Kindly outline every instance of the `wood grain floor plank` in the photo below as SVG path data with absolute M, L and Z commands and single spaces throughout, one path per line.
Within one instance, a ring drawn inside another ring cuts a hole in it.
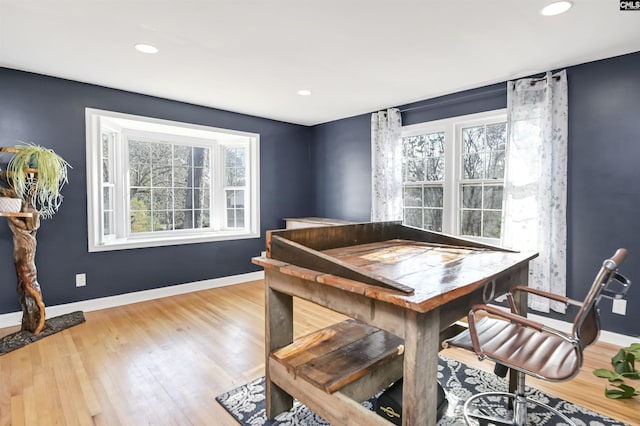
M 7 354 L 0 356 L 0 426 L 96 425 L 121 426 L 148 424 L 189 426 L 194 425 L 234 426 L 238 423 L 214 400 L 215 396 L 263 375 L 264 371 L 264 289 L 262 280 L 86 313 L 86 322 Z M 617 348 L 602 342 L 586 350 L 585 366 L 579 376 L 567 383 L 550 383 L 528 379 L 528 383 L 554 395 L 634 425 L 639 425 L 640 400 L 616 401 L 606 399 L 603 394 L 606 382 L 590 373 L 595 368 L 607 368 Z M 294 336 L 298 337 L 344 320 L 343 316 L 301 300 L 294 299 Z M 480 362 L 470 353 L 450 348 L 442 354 L 489 371 L 494 368 L 490 362 Z M 0 330 L 0 336 L 15 332 L 17 326 Z

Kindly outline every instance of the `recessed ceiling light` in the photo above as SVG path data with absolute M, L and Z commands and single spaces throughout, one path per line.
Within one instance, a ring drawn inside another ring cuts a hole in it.
M 310 90 L 302 89 L 298 91 L 298 94 L 301 96 L 307 96 L 311 95 L 312 92 Z
M 140 43 L 139 43 L 134 46 L 136 50 L 137 50 L 143 53 L 154 54 L 158 52 L 159 50 L 155 47 L 151 45 Z
M 557 1 L 546 6 L 541 10 L 541 14 L 545 16 L 552 16 L 561 14 L 567 11 L 572 7 L 573 3 L 569 1 Z

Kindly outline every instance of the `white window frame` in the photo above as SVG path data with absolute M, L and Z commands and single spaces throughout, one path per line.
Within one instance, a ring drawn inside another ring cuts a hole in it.
M 260 238 L 259 165 L 259 134 L 217 128 L 95 109 L 86 107 L 87 203 L 88 251 L 94 252 L 229 240 L 255 238 Z M 126 144 L 124 138 L 128 135 L 136 135 L 146 139 L 164 140 L 171 144 L 194 146 L 206 146 L 210 153 L 211 182 L 209 195 L 212 205 L 210 212 L 210 227 L 204 228 L 136 233 L 129 233 L 129 174 Z M 226 228 L 226 199 L 224 194 L 225 147 L 244 147 L 246 154 L 245 162 L 247 175 L 245 185 L 244 228 Z M 111 235 L 103 236 L 104 224 L 102 190 L 102 146 L 101 135 L 104 130 L 109 130 L 116 135 L 112 141 L 112 151 L 115 162 L 112 168 L 115 178 L 115 225 Z
M 441 132 L 445 133 L 445 168 L 443 186 L 443 201 L 442 232 L 454 235 L 460 235 L 460 201 L 461 187 L 463 182 L 462 175 L 462 128 L 506 122 L 507 118 L 507 109 L 490 111 L 460 116 L 403 126 L 401 136 L 403 137 Z M 499 244 L 502 240 L 478 236 L 465 236 L 464 238 L 490 244 Z M 503 200 L 503 221 L 504 219 L 504 198 Z

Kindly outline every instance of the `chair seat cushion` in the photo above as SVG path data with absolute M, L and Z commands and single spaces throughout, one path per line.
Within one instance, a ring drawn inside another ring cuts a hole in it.
M 557 336 L 545 333 L 506 321 L 489 317 L 485 317 L 476 322 L 476 328 L 482 353 L 489 358 L 504 365 L 521 370 L 531 375 L 554 381 L 568 380 L 576 374 L 580 367 L 580 359 L 577 347 Z M 448 345 L 474 351 L 470 334 L 468 330 L 447 341 Z

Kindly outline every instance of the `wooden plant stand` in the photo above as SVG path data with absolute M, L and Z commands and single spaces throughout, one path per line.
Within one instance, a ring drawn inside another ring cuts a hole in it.
M 45 323 L 45 308 L 40 287 L 37 278 L 37 270 L 35 264 L 35 256 L 37 244 L 36 233 L 40 225 L 39 214 L 30 206 L 25 206 L 23 212 L 15 213 L 0 212 L 0 216 L 7 217 L 9 226 L 13 234 L 14 250 L 14 259 L 18 283 L 17 288 L 23 313 L 21 330 L 30 332 L 37 335 L 43 330 Z
M 0 216 L 8 218 L 8 224 L 13 234 L 14 250 L 14 258 L 17 277 L 17 289 L 23 313 L 21 330 L 37 334 L 41 333 L 45 325 L 45 308 L 40 287 L 37 278 L 37 270 L 35 264 L 35 256 L 37 244 L 36 235 L 40 225 L 40 215 L 29 202 L 23 201 L 21 212 L 0 212 Z M 15 190 L 8 188 L 0 188 L 0 196 L 16 197 Z M 0 147 L 0 152 L 17 153 L 18 149 L 11 147 Z M 33 168 L 24 169 L 24 174 L 31 174 L 37 179 L 38 170 Z M 2 177 L 7 182 L 7 173 L 3 170 Z

